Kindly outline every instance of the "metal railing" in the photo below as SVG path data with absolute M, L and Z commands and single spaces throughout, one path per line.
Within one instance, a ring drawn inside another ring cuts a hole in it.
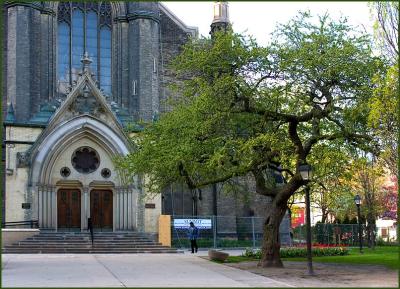
M 38 220 L 27 220 L 29 221 L 24 221 L 6 222 L 2 222 L 2 228 L 6 228 L 10 227 L 17 228 L 37 228 L 39 227 Z

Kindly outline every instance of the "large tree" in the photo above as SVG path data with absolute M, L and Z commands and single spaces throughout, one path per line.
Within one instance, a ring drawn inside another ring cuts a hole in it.
M 370 101 L 370 111 L 369 122 L 374 131 L 375 136 L 378 138 L 381 146 L 381 152 L 379 156 L 386 164 L 393 176 L 398 176 L 398 145 L 399 127 L 398 123 L 399 101 L 398 97 L 399 95 L 399 48 L 398 38 L 399 16 L 399 1 L 375 1 L 370 4 L 372 16 L 374 17 L 375 21 L 374 29 L 375 33 L 375 40 L 379 47 L 382 54 L 392 66 L 387 69 L 386 74 L 378 74 L 374 79 L 375 87 L 374 94 Z
M 397 65 L 399 54 L 398 32 L 399 24 L 399 1 L 374 1 L 370 3 L 371 11 L 373 17 L 375 21 L 374 26 L 375 38 L 381 50 L 386 54 L 393 65 Z
M 280 255 L 279 225 L 287 209 L 287 201 L 298 189 L 307 184 L 300 175 L 299 166 L 311 160 L 317 144 L 341 141 L 343 146 L 351 145 L 364 146 L 369 139 L 366 123 L 368 112 L 367 102 L 371 94 L 371 78 L 379 68 L 379 61 L 371 55 L 370 41 L 367 36 L 358 36 L 344 19 L 333 21 L 326 15 L 318 18 L 316 23 L 308 13 L 302 13 L 287 24 L 278 26 L 272 41 L 267 47 L 260 47 L 252 38 L 241 36 L 230 31 L 216 33 L 212 39 L 193 40 L 183 47 L 173 66 L 178 76 L 185 80 L 176 87 L 180 97 L 173 103 L 174 110 L 161 116 L 159 120 L 145 129 L 135 140 L 137 151 L 120 162 L 120 166 L 135 174 L 146 174 L 150 191 L 161 191 L 163 187 L 175 182 L 184 182 L 192 189 L 242 176 L 252 176 L 256 185 L 256 193 L 265 197 L 268 208 L 265 212 L 263 236 L 261 266 L 282 266 Z M 287 181 L 283 184 L 276 184 L 271 173 L 282 173 Z
M 341 217 L 343 211 L 346 211 L 349 203 L 353 207 L 353 195 L 350 183 L 351 177 L 351 156 L 340 143 L 331 144 L 321 144 L 316 147 L 311 157 L 311 160 L 315 167 L 314 180 L 313 184 L 311 187 L 311 201 L 321 212 L 321 222 L 323 223 L 327 222 L 329 215 L 334 216 L 336 219 Z M 350 202 L 346 202 L 346 200 L 350 200 Z
M 363 214 L 366 218 L 367 224 L 366 228 L 367 244 L 370 248 L 375 246 L 375 241 L 376 237 L 375 233 L 376 229 L 376 219 L 381 216 L 385 208 L 386 197 L 387 193 L 384 188 L 384 168 L 372 158 L 362 157 L 361 158 L 355 159 L 352 165 L 352 179 L 351 181 L 353 192 L 360 195 L 363 201 Z

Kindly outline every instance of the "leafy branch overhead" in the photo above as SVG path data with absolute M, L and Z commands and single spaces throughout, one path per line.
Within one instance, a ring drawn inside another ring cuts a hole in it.
M 172 64 L 177 74 L 183 81 L 175 85 L 174 110 L 161 116 L 160 120 L 148 127 L 136 140 L 138 149 L 126 159 L 133 174 L 143 173 L 148 175 L 150 190 L 159 190 L 173 182 L 184 182 L 192 189 L 242 176 L 253 175 L 258 195 L 270 196 L 272 207 L 266 214 L 264 237 L 267 245 L 266 256 L 276 256 L 276 233 L 287 206 L 287 201 L 299 188 L 307 183 L 300 176 L 299 165 L 308 162 L 313 164 L 318 146 L 334 143 L 333 150 L 354 147 L 370 150 L 376 150 L 368 124 L 369 102 L 373 88 L 372 77 L 383 74 L 384 64 L 376 57 L 372 56 L 370 39 L 347 24 L 346 19 L 333 21 L 326 15 L 320 17 L 316 23 L 308 13 L 302 13 L 287 24 L 278 26 L 269 45 L 265 47 L 259 46 L 253 38 L 228 31 L 216 33 L 211 39 L 194 39 L 182 48 L 182 52 Z M 266 171 L 284 175 L 286 183 L 278 185 L 270 180 L 271 174 Z

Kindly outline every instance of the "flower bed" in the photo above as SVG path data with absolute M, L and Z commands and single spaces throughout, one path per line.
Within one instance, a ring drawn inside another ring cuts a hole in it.
M 312 250 L 312 256 L 338 256 L 347 255 L 349 252 L 347 248 L 341 247 L 313 247 Z M 288 248 L 280 248 L 280 258 L 303 257 L 307 257 L 307 249 L 304 247 L 292 247 Z M 261 250 L 246 249 L 246 250 L 243 254 L 243 256 L 255 258 L 260 259 L 261 257 Z

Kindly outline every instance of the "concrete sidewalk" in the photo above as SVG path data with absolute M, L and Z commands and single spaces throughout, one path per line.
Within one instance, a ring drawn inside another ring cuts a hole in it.
M 196 255 L 186 251 L 184 254 L 2 254 L 3 265 L 2 276 L 2 287 L 294 287 L 288 284 L 245 271 L 214 263 L 199 257 L 207 255 L 207 251 L 200 251 Z M 240 255 L 241 251 L 233 251 L 229 253 Z

